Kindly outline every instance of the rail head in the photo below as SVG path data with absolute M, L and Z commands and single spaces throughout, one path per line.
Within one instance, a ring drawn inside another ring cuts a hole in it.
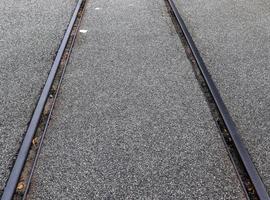
M 270 198 L 265 186 L 255 167 L 247 150 L 241 140 L 240 134 L 239 134 L 235 124 L 227 109 L 223 100 L 205 64 L 187 28 L 184 21 L 179 12 L 173 0 L 166 0 L 168 3 L 177 23 L 181 30 L 193 55 L 197 65 L 205 81 L 210 92 L 221 115 L 231 137 L 243 164 L 255 189 L 259 199 L 264 200 L 269 200 Z
M 57 72 L 59 65 L 69 38 L 80 8 L 84 0 L 78 0 L 74 11 L 63 38 L 53 63 L 45 84 L 34 111 L 22 142 L 14 165 L 11 171 L 10 175 L 8 179 L 2 195 L 1 200 L 11 200 L 13 197 L 15 191 L 21 174 L 28 155 L 28 153 L 31 147 L 32 140 L 34 136 L 44 109 L 45 104 L 49 95 L 50 90 Z

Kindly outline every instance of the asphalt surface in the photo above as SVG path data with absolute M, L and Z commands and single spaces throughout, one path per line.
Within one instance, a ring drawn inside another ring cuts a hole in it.
M 3 189 L 13 163 L 14 157 L 18 150 L 21 140 L 36 104 L 40 92 L 46 79 L 55 55 L 76 4 L 76 0 L 30 0 L 26 1 L 20 0 L 1 0 L 0 7 L 0 88 L 0 176 L 0 190 Z
M 75 44 L 71 61 L 67 69 L 61 91 L 33 179 L 28 199 L 244 199 L 240 185 L 228 156 L 193 72 L 170 18 L 163 0 L 117 0 L 113 1 L 101 0 L 88 3 L 81 27 L 84 33 L 80 33 Z
M 257 169 L 261 176 L 270 193 L 270 121 L 270 71 L 269 67 L 270 31 L 270 2 L 261 0 L 254 1 L 252 0 L 223 0 L 219 1 L 211 0 L 200 1 L 194 0 L 187 1 L 181 0 L 175 0 L 178 8 L 182 14 L 187 26 L 207 65 L 212 76 L 215 81 L 226 104 L 240 132 L 244 142 L 250 153 Z

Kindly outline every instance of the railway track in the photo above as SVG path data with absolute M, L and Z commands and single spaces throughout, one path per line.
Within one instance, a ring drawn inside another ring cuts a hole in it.
M 58 50 L 45 84 L 25 134 L 15 162 L 5 187 L 1 200 L 20 199 L 26 199 L 34 171 L 42 146 L 43 142 L 49 123 L 64 75 L 74 43 L 84 11 L 86 0 L 79 0 L 76 6 L 73 14 Z
M 42 146 L 43 142 L 60 88 L 69 59 L 84 11 L 86 1 L 79 0 L 77 4 L 55 59 L 39 100 L 32 117 L 25 135 L 16 160 L 5 188 L 2 196 L 2 200 L 8 200 L 13 198 L 18 199 L 26 199 L 28 191 L 30 187 L 31 181 Z M 172 20 L 184 46 L 187 54 L 194 68 L 194 71 L 208 102 L 215 121 L 221 133 L 222 138 L 241 183 L 244 191 L 248 199 L 257 199 L 268 200 L 269 196 L 264 185 L 253 164 L 247 150 L 241 141 L 240 135 L 221 97 L 217 88 L 214 83 L 200 54 L 180 14 L 175 5 L 173 0 L 165 0 L 171 14 Z
M 166 0 L 174 23 L 182 41 L 187 53 L 190 60 L 194 67 L 194 70 L 204 92 L 205 93 L 216 123 L 222 134 L 221 135 L 223 139 L 224 143 L 232 161 L 242 185 L 247 198 L 250 199 L 260 199 L 265 200 L 270 199 L 264 184 L 257 171 L 246 148 L 242 142 L 240 136 L 231 116 L 230 115 L 226 107 L 214 82 L 211 77 L 205 64 L 197 48 L 173 0 Z

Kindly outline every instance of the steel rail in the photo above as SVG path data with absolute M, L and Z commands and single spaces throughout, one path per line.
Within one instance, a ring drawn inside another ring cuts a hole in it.
M 34 173 L 38 160 L 39 156 L 41 152 L 43 141 L 44 143 L 45 136 L 49 127 L 50 120 L 52 116 L 54 107 L 55 107 L 56 101 L 60 91 L 61 85 L 63 81 L 66 69 L 69 62 L 72 50 L 72 48 L 74 45 L 76 38 L 82 19 L 82 15 L 81 13 L 74 36 L 72 39 L 70 47 L 68 50 L 67 58 L 66 58 L 61 76 L 59 81 L 58 84 L 54 97 L 46 122 L 44 130 L 42 132 L 41 138 L 39 144 L 37 152 L 35 156 L 34 161 L 31 168 L 30 173 L 26 186 L 22 200 L 28 199 L 27 198 L 28 192 L 30 187 L 32 176 L 33 178 Z M 86 6 L 83 6 L 82 13 L 84 13 L 85 7 Z
M 264 184 L 259 175 L 255 167 L 247 150 L 242 142 L 239 134 L 235 124 L 232 119 L 228 111 L 214 82 L 211 77 L 205 64 L 191 36 L 178 10 L 175 5 L 174 0 L 167 0 L 171 9 L 182 32 L 185 38 L 198 66 L 210 92 L 220 113 L 222 117 L 230 135 L 232 139 L 237 151 L 250 178 L 258 196 L 262 200 L 268 200 L 270 199 Z
M 55 77 L 62 57 L 69 38 L 71 33 L 83 0 L 78 0 L 77 4 L 62 41 L 54 61 L 44 87 L 41 94 L 36 107 L 33 114 L 24 138 L 14 165 L 11 172 L 3 193 L 1 200 L 11 200 L 13 197 L 15 191 L 22 171 L 30 149 L 32 141 L 39 123 L 45 105 L 52 85 Z

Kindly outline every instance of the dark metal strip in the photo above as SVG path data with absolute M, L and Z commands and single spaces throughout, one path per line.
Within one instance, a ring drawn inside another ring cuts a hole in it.
M 11 200 L 16 189 L 17 185 L 19 179 L 28 155 L 29 150 L 31 146 L 31 143 L 43 111 L 44 106 L 48 97 L 50 89 L 52 85 L 54 79 L 64 51 L 68 41 L 70 35 L 79 10 L 83 0 L 79 0 L 76 7 L 65 34 L 52 66 L 46 82 L 38 102 L 30 122 L 26 133 L 21 146 L 16 160 L 4 190 L 1 200 Z
M 35 156 L 33 165 L 32 165 L 30 173 L 26 186 L 22 200 L 26 200 L 30 188 L 31 180 L 34 174 L 35 169 L 38 161 L 39 156 L 41 152 L 42 146 L 49 126 L 50 120 L 52 116 L 54 107 L 55 107 L 56 101 L 59 94 L 61 85 L 63 81 L 65 72 L 71 55 L 72 49 L 74 45 L 79 28 L 82 20 L 82 15 L 84 14 L 81 14 L 81 15 L 78 20 L 79 20 L 77 26 L 74 37 L 73 36 L 71 44 L 67 53 L 67 55 L 61 75 L 54 97 L 50 111 L 46 121 L 45 127 L 42 133 L 38 148 L 37 152 Z M 85 7 L 86 6 L 82 5 L 82 13 L 84 13 Z M 85 4 L 85 1 L 82 3 Z
M 261 200 L 266 200 L 270 199 L 266 189 L 249 155 L 247 150 L 243 144 L 237 129 L 224 103 L 214 82 L 211 77 L 203 60 L 186 26 L 175 5 L 173 0 L 167 0 L 180 27 L 190 48 L 198 66 L 204 78 L 216 104 L 227 128 L 235 146 L 241 158 L 247 172 L 253 184 L 258 195 Z

